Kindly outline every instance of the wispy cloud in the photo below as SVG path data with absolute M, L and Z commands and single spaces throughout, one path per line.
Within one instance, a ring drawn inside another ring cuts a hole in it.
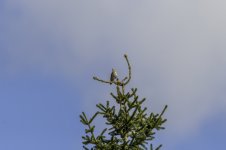
M 24 0 L 18 1 L 10 0 L 5 5 L 3 21 L 0 31 L 5 31 L 0 36 L 5 41 L 1 43 L 5 52 L 2 52 L 2 58 L 8 56 L 4 66 L 13 72 L 20 71 L 29 68 L 35 68 L 43 72 L 51 75 L 57 72 L 72 80 L 76 80 L 77 84 L 87 83 L 92 85 L 88 88 L 91 96 L 97 96 L 102 89 L 93 88 L 93 82 L 84 80 L 94 73 L 107 77 L 108 73 L 100 73 L 100 71 L 106 72 L 111 70 L 111 65 L 115 65 L 122 72 L 124 65 L 122 55 L 127 52 L 132 62 L 134 70 L 134 77 L 133 84 L 138 86 L 141 94 L 151 99 L 151 104 L 157 112 L 165 104 L 170 105 L 167 114 L 169 121 L 167 126 L 171 132 L 181 135 L 190 133 L 198 129 L 204 120 L 219 110 L 222 110 L 226 104 L 226 95 L 224 90 L 226 86 L 226 82 L 225 78 L 226 74 L 225 68 L 226 64 L 226 45 L 224 40 L 226 35 L 225 2 L 220 0 L 212 1 L 208 0 L 190 1 L 169 0 L 165 1 L 117 1 L 111 2 L 101 1 L 50 1 L 42 0 L 36 1 Z M 84 99 L 84 106 L 89 108 L 87 99 Z

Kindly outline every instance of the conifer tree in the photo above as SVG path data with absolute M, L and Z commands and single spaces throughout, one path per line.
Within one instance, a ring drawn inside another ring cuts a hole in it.
M 116 71 L 113 68 L 110 80 L 102 80 L 97 77 L 93 77 L 93 79 L 103 83 L 109 84 L 113 84 L 116 88 L 116 93 L 109 93 L 115 101 L 114 105 L 110 105 L 110 101 L 106 101 L 106 104 L 99 103 L 95 106 L 99 109 L 89 120 L 84 112 L 80 115 L 80 120 L 86 127 L 85 132 L 85 136 L 82 137 L 83 141 L 83 147 L 85 150 L 89 150 L 89 148 L 92 150 L 142 150 L 147 149 L 154 150 L 151 142 L 154 138 L 155 132 L 165 128 L 161 125 L 167 121 L 162 117 L 168 105 L 165 106 L 160 114 L 154 113 L 147 114 L 146 111 L 148 108 L 143 106 L 143 102 L 147 99 L 139 99 L 136 88 L 132 88 L 130 91 L 126 92 L 125 87 L 131 79 L 131 67 L 126 53 L 124 56 L 126 60 L 128 67 L 128 76 L 120 80 L 117 75 Z M 96 126 L 92 124 L 93 120 L 98 116 L 102 116 L 106 121 L 106 127 L 99 135 L 95 135 L 94 131 Z M 155 150 L 159 150 L 163 145 L 159 145 Z

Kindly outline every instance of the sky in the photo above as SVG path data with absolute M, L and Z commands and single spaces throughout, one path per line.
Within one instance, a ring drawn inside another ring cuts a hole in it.
M 127 72 L 127 67 L 123 55 L 128 55 L 132 68 L 132 79 L 127 88 L 138 87 L 138 96 L 147 98 L 145 105 L 149 107 L 149 111 L 159 113 L 167 103 L 168 108 L 164 116 L 168 120 L 165 125 L 166 129 L 157 133 L 154 145 L 163 144 L 163 150 L 201 150 L 224 149 L 226 145 L 225 141 L 226 129 L 226 49 L 226 12 L 225 8 L 226 2 L 222 0 L 146 0 L 116 0 L 112 1 L 100 0 L 93 1 L 85 0 L 41 0 L 37 1 L 31 0 L 0 0 L 0 134 L 0 150 L 69 150 L 82 149 L 82 137 L 84 133 L 84 127 L 80 122 L 79 115 L 84 111 L 90 116 L 97 111 L 95 104 L 109 100 L 113 103 L 109 93 L 115 90 L 113 86 L 102 84 L 92 79 L 94 75 L 104 79 L 109 79 L 112 67 L 118 71 L 119 78 L 123 78 Z M 96 125 L 100 129 L 104 127 L 103 122 L 96 121 Z

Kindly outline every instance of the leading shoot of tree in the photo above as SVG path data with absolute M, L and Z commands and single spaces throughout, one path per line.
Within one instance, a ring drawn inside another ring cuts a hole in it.
M 143 107 L 143 102 L 147 99 L 139 99 L 136 88 L 132 88 L 130 91 L 126 92 L 125 88 L 131 79 L 131 66 L 128 59 L 127 55 L 123 55 L 126 61 L 128 66 L 128 76 L 120 80 L 115 69 L 113 69 L 109 80 L 103 80 L 97 77 L 93 77 L 93 79 L 103 83 L 115 85 L 116 89 L 116 93 L 109 93 L 115 101 L 114 105 L 110 105 L 110 101 L 106 101 L 106 104 L 99 103 L 95 106 L 99 109 L 89 120 L 84 112 L 80 115 L 80 120 L 86 127 L 85 132 L 85 136 L 82 137 L 83 141 L 83 148 L 86 150 L 141 150 L 148 149 L 152 150 L 154 149 L 151 142 L 154 138 L 155 132 L 164 128 L 162 125 L 167 121 L 162 117 L 168 105 L 165 106 L 160 114 L 151 113 L 149 114 L 146 113 L 147 107 Z M 106 121 L 106 127 L 99 135 L 95 135 L 94 131 L 96 126 L 92 124 L 93 120 L 98 116 L 102 116 Z M 163 145 L 159 145 L 155 150 L 159 150 Z

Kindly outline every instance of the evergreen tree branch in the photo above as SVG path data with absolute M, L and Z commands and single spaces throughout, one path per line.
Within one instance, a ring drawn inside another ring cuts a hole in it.
M 99 78 L 94 76 L 93 79 L 103 83 L 112 84 L 116 85 L 116 94 L 110 93 L 113 99 L 117 103 L 111 107 L 109 100 L 104 104 L 100 103 L 95 106 L 99 109 L 90 119 L 87 119 L 86 115 L 83 111 L 80 117 L 80 121 L 88 128 L 85 131 L 86 135 L 82 137 L 83 141 L 83 149 L 88 150 L 90 149 L 85 145 L 91 146 L 91 150 L 142 150 L 147 149 L 146 145 L 154 139 L 155 131 L 165 128 L 161 126 L 166 122 L 166 119 L 161 118 L 165 112 L 167 108 L 167 104 L 164 108 L 160 114 L 151 113 L 150 115 L 147 115 L 146 110 L 149 108 L 145 107 L 141 107 L 146 99 L 144 98 L 139 100 L 137 93 L 137 89 L 132 88 L 130 92 L 125 92 L 125 86 L 130 82 L 131 78 L 131 67 L 127 56 L 125 53 L 124 57 L 126 60 L 128 67 L 128 75 L 120 81 L 116 75 L 116 73 L 112 75 L 110 80 L 103 80 Z M 101 133 L 97 136 L 94 135 L 95 126 L 91 124 L 98 115 L 102 116 L 106 120 L 105 124 L 110 128 L 103 129 Z M 155 150 L 159 150 L 163 145 L 159 145 Z M 152 144 L 150 144 L 150 150 L 154 150 Z M 115 82 L 114 77 L 117 77 Z

